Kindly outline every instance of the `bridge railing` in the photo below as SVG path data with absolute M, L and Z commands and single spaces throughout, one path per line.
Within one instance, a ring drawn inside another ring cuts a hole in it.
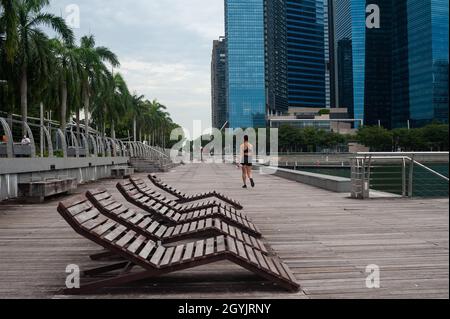
M 31 120 L 23 125 L 22 121 L 11 118 L 6 118 L 0 117 L 0 158 L 7 158 L 26 157 L 30 158 L 41 157 L 62 157 L 64 158 L 73 157 L 146 157 L 162 161 L 166 161 L 170 159 L 165 150 L 161 148 L 149 146 L 139 142 L 125 142 L 121 140 L 105 136 L 91 128 L 87 129 L 82 125 L 79 126 L 80 130 L 79 133 L 75 124 L 69 123 L 64 133 L 58 126 L 56 122 L 47 121 L 45 124 L 39 123 L 38 125 Z M 24 140 L 22 134 L 24 126 L 26 130 L 26 136 L 29 140 Z
M 365 199 L 370 198 L 373 190 L 383 193 L 409 198 L 420 197 L 448 197 L 449 175 L 448 167 L 449 161 L 449 152 L 392 152 L 382 153 L 366 152 L 364 153 L 357 153 L 351 160 L 352 198 Z

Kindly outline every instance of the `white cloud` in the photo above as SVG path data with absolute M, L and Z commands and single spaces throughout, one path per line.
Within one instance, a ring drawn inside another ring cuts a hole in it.
M 104 45 L 113 50 L 119 57 L 122 65 L 120 71 L 126 79 L 131 91 L 136 91 L 150 99 L 156 98 L 167 106 L 175 121 L 186 127 L 192 127 L 192 120 L 199 120 L 210 125 L 210 64 L 212 41 L 223 34 L 223 15 L 224 0 L 136 0 L 132 1 L 114 0 L 52 0 L 50 9 L 57 13 L 64 12 L 65 5 L 76 4 L 80 7 L 81 17 L 81 29 L 75 30 L 78 37 L 90 33 L 94 34 L 98 45 Z

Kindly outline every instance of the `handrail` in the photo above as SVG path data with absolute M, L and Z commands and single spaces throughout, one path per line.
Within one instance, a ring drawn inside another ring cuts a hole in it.
M 368 191 L 368 185 L 370 185 L 372 178 L 371 170 L 373 161 L 380 160 L 402 160 L 402 192 L 404 197 L 408 196 L 413 197 L 414 166 L 417 165 L 442 180 L 449 182 L 449 178 L 433 169 L 417 161 L 415 157 L 422 155 L 436 156 L 437 155 L 448 155 L 450 152 L 359 152 L 353 157 L 352 166 L 352 180 L 354 180 L 353 184 L 356 188 L 352 191 L 352 195 L 357 197 L 362 196 L 362 198 L 367 198 L 371 195 Z M 406 162 L 410 163 L 408 182 L 408 186 L 406 185 L 407 180 L 406 167 Z M 364 189 L 358 191 L 358 185 L 365 185 Z
M 449 152 L 357 152 L 356 155 L 366 156 L 375 155 L 397 156 L 424 155 L 449 155 Z

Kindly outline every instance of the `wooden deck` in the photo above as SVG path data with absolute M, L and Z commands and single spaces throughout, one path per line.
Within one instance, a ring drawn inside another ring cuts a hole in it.
M 245 211 L 260 228 L 265 236 L 264 240 L 272 246 L 286 262 L 295 274 L 303 290 L 297 294 L 286 293 L 263 283 L 259 278 L 231 264 L 221 263 L 165 276 L 128 287 L 111 289 L 103 294 L 85 297 L 108 298 L 334 298 L 449 298 L 449 199 L 413 200 L 400 199 L 359 201 L 346 198 L 345 194 L 337 194 L 271 176 L 256 176 L 257 188 L 241 190 L 240 171 L 230 165 L 185 165 L 160 177 L 183 190 L 192 192 L 216 189 L 237 199 L 245 206 Z M 99 266 L 87 258 L 88 254 L 99 251 L 97 246 L 78 236 L 62 219 L 55 210 L 61 197 L 45 204 L 37 205 L 22 205 L 12 202 L 0 204 L 0 298 L 67 298 L 59 293 L 65 283 L 65 269 L 68 264 L 78 264 L 82 270 Z M 367 289 L 365 268 L 368 264 L 377 264 L 381 270 L 381 289 Z M 117 181 L 106 180 L 101 182 L 81 187 L 77 192 L 81 193 L 89 188 L 104 187 L 121 199 L 114 186 Z

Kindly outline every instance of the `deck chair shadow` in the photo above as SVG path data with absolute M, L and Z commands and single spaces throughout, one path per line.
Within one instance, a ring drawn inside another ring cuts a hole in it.
M 177 198 L 177 203 L 187 203 L 202 200 L 209 198 L 216 198 L 234 207 L 235 209 L 242 210 L 243 206 L 237 201 L 221 193 L 215 191 L 202 193 L 193 195 L 189 195 L 180 191 L 164 182 L 160 179 L 154 174 L 151 174 L 147 176 L 153 184 L 157 187 Z
M 247 233 L 216 218 L 206 218 L 191 222 L 182 223 L 170 226 L 162 224 L 153 218 L 150 214 L 142 212 L 137 212 L 117 201 L 113 197 L 110 193 L 103 189 L 88 190 L 85 195 L 89 201 L 85 205 L 92 205 L 106 216 L 123 225 L 128 227 L 140 235 L 147 236 L 155 241 L 160 241 L 165 244 L 177 242 L 190 239 L 211 237 L 223 235 L 232 237 L 236 240 L 244 242 L 254 249 L 259 250 L 265 254 L 268 254 L 268 250 L 263 242 L 259 239 Z
M 116 270 L 122 270 L 119 274 L 84 284 L 80 288 L 63 290 L 67 294 L 88 294 L 103 288 L 114 286 L 122 286 L 134 282 L 152 278 L 179 271 L 226 260 L 234 263 L 275 284 L 287 290 L 295 292 L 300 288 L 288 267 L 279 258 L 266 256 L 246 244 L 227 236 L 212 237 L 179 245 L 175 247 L 167 247 L 159 245 L 148 236 L 138 234 L 131 229 L 109 218 L 90 205 L 85 197 L 79 197 L 60 203 L 57 209 L 59 213 L 78 234 L 101 246 L 108 251 L 122 257 L 124 261 L 108 266 L 86 271 L 84 275 L 93 277 L 106 274 Z M 139 270 L 131 271 L 138 266 Z
M 164 204 L 151 199 L 151 198 L 138 191 L 136 187 L 129 181 L 122 181 L 117 184 L 117 188 L 127 201 L 151 214 L 156 218 L 168 223 L 172 225 L 177 224 L 196 221 L 207 218 L 216 218 L 230 225 L 238 228 L 242 231 L 244 231 L 251 235 L 259 238 L 261 237 L 261 233 L 258 228 L 250 219 L 240 212 L 234 213 L 218 207 L 193 211 L 188 213 L 181 213 Z

